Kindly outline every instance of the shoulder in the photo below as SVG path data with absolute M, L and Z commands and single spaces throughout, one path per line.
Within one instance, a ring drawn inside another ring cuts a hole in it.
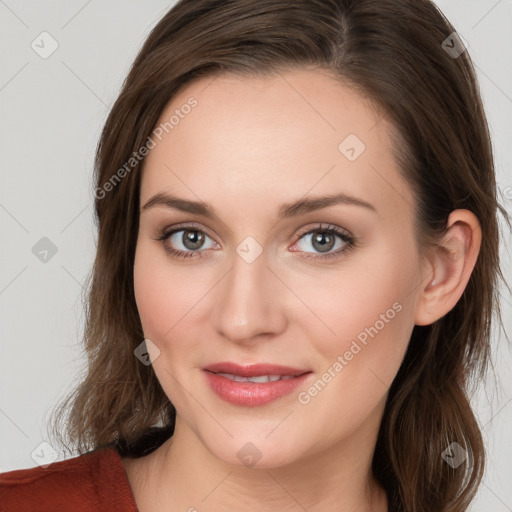
M 58 510 L 70 510 L 84 512 L 100 510 L 137 512 L 137 510 L 123 464 L 117 451 L 111 448 L 97 450 L 69 459 L 56 462 L 46 467 L 36 467 L 12 471 L 0 474 L 0 493 L 3 512 L 23 512 L 31 510 L 37 510 L 42 512 Z

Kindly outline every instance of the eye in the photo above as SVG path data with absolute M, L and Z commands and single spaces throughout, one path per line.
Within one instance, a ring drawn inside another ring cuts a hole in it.
M 292 252 L 304 253 L 306 258 L 322 259 L 339 256 L 355 246 L 355 239 L 349 232 L 338 227 L 330 225 L 326 226 L 320 225 L 313 229 L 300 233 L 298 242 L 291 248 Z M 207 249 L 217 249 L 221 247 L 201 229 L 191 225 L 164 229 L 156 239 L 161 242 L 166 252 L 175 258 L 182 258 L 203 257 Z M 319 251 L 315 254 L 307 250 L 308 243 L 315 251 Z
M 161 241 L 166 251 L 173 256 L 184 258 L 190 257 L 203 256 L 203 250 L 221 247 L 217 243 L 212 240 L 204 231 L 192 226 L 170 229 L 161 232 L 157 240 Z M 211 243 L 206 243 L 208 239 Z
M 338 256 L 348 250 L 355 246 L 355 239 L 350 233 L 336 226 L 329 225 L 325 227 L 321 225 L 300 235 L 299 241 L 292 247 L 299 247 L 299 251 L 308 254 L 304 257 L 319 259 Z M 316 255 L 306 250 L 308 245 L 318 252 Z

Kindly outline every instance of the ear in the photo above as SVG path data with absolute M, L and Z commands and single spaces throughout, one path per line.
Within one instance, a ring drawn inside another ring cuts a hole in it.
M 422 284 L 419 293 L 415 313 L 415 325 L 429 325 L 445 315 L 454 307 L 460 298 L 468 282 L 477 260 L 481 244 L 481 231 L 480 224 L 476 216 L 471 211 L 459 209 L 452 212 L 448 219 L 446 231 L 440 242 L 431 248 L 425 260 L 426 272 L 430 276 L 426 285 Z

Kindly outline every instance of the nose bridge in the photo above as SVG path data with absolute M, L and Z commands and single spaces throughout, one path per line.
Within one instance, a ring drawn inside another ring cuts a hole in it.
M 217 312 L 213 316 L 215 327 L 221 334 L 234 341 L 240 341 L 249 340 L 262 333 L 274 333 L 282 327 L 283 311 L 279 307 L 278 297 L 279 293 L 277 279 L 267 266 L 268 262 L 265 253 L 261 250 L 250 240 L 246 240 L 238 246 L 234 255 L 231 270 L 223 281 L 221 292 L 216 303 Z

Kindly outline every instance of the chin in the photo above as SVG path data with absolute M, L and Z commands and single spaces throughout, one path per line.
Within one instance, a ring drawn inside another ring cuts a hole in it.
M 241 468 L 269 469 L 283 467 L 298 461 L 304 454 L 299 451 L 296 441 L 290 447 L 285 444 L 282 439 L 276 437 L 273 443 L 265 439 L 261 436 L 254 436 L 254 441 L 250 440 L 251 435 L 238 436 L 233 439 L 226 440 L 224 443 L 214 442 L 210 445 L 206 443 L 206 448 L 216 457 L 231 466 L 237 466 Z

